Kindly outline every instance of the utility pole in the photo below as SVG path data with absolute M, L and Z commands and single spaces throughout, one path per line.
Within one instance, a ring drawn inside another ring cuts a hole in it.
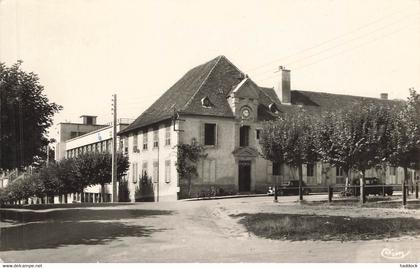
M 159 177 L 160 161 L 159 154 L 160 154 L 159 149 L 160 149 L 159 132 L 159 128 L 158 130 L 158 142 L 157 151 L 158 149 L 157 154 L 158 158 L 157 165 L 158 166 L 157 169 L 157 200 L 155 201 L 159 202 L 159 186 L 160 182 Z
M 117 97 L 115 93 L 113 96 L 112 112 L 113 110 L 113 122 L 112 127 L 113 125 L 112 136 L 112 200 L 111 200 L 114 204 L 114 202 L 118 202 L 117 195 L 117 184 L 116 186 L 117 180 L 117 136 L 116 138 L 117 131 L 116 127 L 117 123 Z

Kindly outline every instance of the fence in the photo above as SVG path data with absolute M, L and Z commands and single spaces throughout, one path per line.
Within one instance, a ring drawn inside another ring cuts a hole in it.
M 320 194 L 327 194 L 328 198 L 328 202 L 332 202 L 336 198 L 342 200 L 346 199 L 351 201 L 351 199 L 360 201 L 362 203 L 366 202 L 368 196 L 373 195 L 377 197 L 376 199 L 372 198 L 370 200 L 380 200 L 380 197 L 390 197 L 395 196 L 396 191 L 402 198 L 402 203 L 405 207 L 408 198 L 419 199 L 419 181 L 411 185 L 395 184 L 390 184 L 358 185 L 341 185 L 319 186 L 311 186 L 311 185 L 299 187 L 282 186 L 278 186 L 276 191 L 278 196 L 287 195 L 297 195 Z M 402 190 L 404 186 L 405 191 Z

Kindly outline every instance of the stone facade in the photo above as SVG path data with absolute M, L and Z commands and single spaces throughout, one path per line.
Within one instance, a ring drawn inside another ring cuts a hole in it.
M 257 85 L 222 55 L 217 58 L 197 67 L 188 72 L 120 134 L 127 141 L 128 153 L 131 164 L 129 174 L 131 201 L 139 200 L 138 193 L 141 186 L 140 180 L 146 171 L 151 180 L 151 188 L 153 200 L 174 200 L 187 197 L 188 188 L 178 176 L 176 169 L 177 152 L 176 145 L 197 143 L 204 146 L 206 155 L 197 164 L 198 176 L 192 180 L 190 197 L 195 197 L 210 194 L 266 193 L 269 186 L 273 185 L 275 181 L 282 183 L 298 179 L 297 169 L 265 160 L 262 156 L 259 142 L 261 126 L 264 122 L 278 118 L 282 114 L 292 112 L 298 107 L 303 106 L 310 112 L 318 113 L 324 110 L 338 109 L 356 101 L 367 101 L 385 105 L 389 100 L 325 93 L 291 90 L 290 71 L 282 67 L 279 70 L 279 84 L 274 88 L 264 88 Z M 315 189 L 320 189 L 329 185 L 344 185 L 346 174 L 327 164 L 315 163 L 303 166 L 303 180 Z M 403 177 L 401 168 L 388 168 L 384 171 L 370 169 L 366 173 L 367 177 L 375 176 L 384 179 L 387 184 L 400 184 Z M 356 172 L 349 174 L 350 179 L 359 176 Z M 170 136 L 170 145 L 164 144 Z

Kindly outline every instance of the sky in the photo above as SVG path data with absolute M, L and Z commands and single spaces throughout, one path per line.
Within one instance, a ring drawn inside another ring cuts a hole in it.
M 374 97 L 379 97 L 380 93 L 388 93 L 391 99 L 405 99 L 411 86 L 420 92 L 420 0 L 274 0 L 230 0 L 152 0 L 0 0 L 0 61 L 10 65 L 20 59 L 24 61 L 22 67 L 25 71 L 37 73 L 49 99 L 63 106 L 63 110 L 53 118 L 55 123 L 68 121 L 79 122 L 82 114 L 97 115 L 99 123 L 111 122 L 111 106 L 112 94 L 117 94 L 118 104 L 118 117 L 136 118 L 191 68 L 208 61 L 220 55 L 224 55 L 259 85 L 271 87 L 277 83 L 280 74 L 274 71 L 281 65 L 291 70 L 292 89 L 316 91 Z

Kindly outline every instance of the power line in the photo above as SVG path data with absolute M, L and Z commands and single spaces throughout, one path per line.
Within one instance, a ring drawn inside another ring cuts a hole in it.
M 291 61 L 286 64 L 289 64 L 301 61 L 307 58 L 311 58 L 315 56 L 319 55 L 334 48 L 339 47 L 340 45 L 349 43 L 369 35 L 376 32 L 380 31 L 390 26 L 395 25 L 396 22 L 402 21 L 408 19 L 409 17 L 406 17 L 402 19 L 390 24 L 388 24 L 384 26 L 373 31 L 367 33 L 361 36 L 354 38 L 351 39 L 343 43 L 339 43 L 339 44 L 323 50 L 315 54 L 305 57 L 292 61 Z M 414 16 L 417 17 L 419 16 Z M 413 18 L 415 17 L 411 17 Z
M 324 53 L 344 45 L 348 45 L 348 43 L 367 37 L 372 34 L 376 32 L 381 31 L 400 22 L 408 19 L 417 18 L 418 14 L 415 16 L 411 16 L 402 18 L 391 23 L 385 25 L 372 31 L 363 34 L 353 38 L 344 42 L 339 43 L 333 46 L 328 47 L 314 54 L 299 58 L 295 60 L 287 62 L 285 65 L 289 65 L 292 63 L 298 62 Z M 253 75 L 253 77 L 257 77 L 267 73 L 272 72 L 273 71 L 266 71 L 261 73 Z
M 346 49 L 341 51 L 338 53 L 333 54 L 327 57 L 322 58 L 316 61 L 294 68 L 294 70 L 301 70 L 315 64 L 331 58 L 348 52 L 374 42 L 399 32 L 408 28 L 400 28 L 396 30 L 389 33 L 376 38 L 367 42 L 362 43 L 356 46 L 351 47 L 350 49 Z M 255 79 L 261 82 L 263 82 L 272 78 L 276 77 L 276 75 L 272 75 L 261 79 Z M 411 28 L 414 29 L 418 29 L 416 28 Z
M 303 52 L 322 46 L 328 43 L 339 39 L 345 36 L 350 35 L 361 30 L 370 26 L 377 23 L 378 22 L 388 18 L 393 15 L 401 13 L 407 9 L 401 9 L 397 11 L 390 14 L 388 14 L 368 23 L 358 27 L 351 31 L 346 33 L 332 38 L 307 48 L 305 48 L 287 56 L 283 57 L 270 61 L 258 66 L 251 68 L 245 71 L 247 72 L 259 69 L 266 66 L 280 61 L 302 53 Z

